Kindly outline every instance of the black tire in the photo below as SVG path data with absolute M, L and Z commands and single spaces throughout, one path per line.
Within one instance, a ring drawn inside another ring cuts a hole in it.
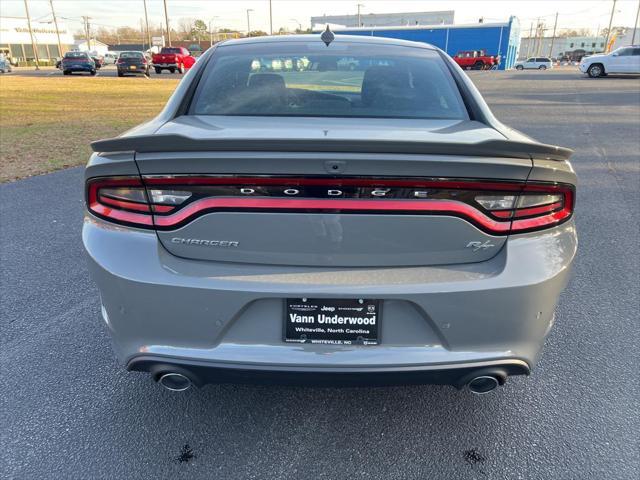
M 474 64 L 473 69 L 478 70 L 483 70 L 485 66 L 483 62 L 479 61 Z
M 605 71 L 603 65 L 599 63 L 594 63 L 596 64 L 592 64 L 588 69 L 587 72 L 590 78 L 597 78 L 605 75 Z
M 97 72 L 95 71 L 97 70 L 92 70 L 90 73 L 91 76 L 95 76 Z
M 63 73 L 63 75 L 70 75 L 71 73 L 70 71 L 64 70 Z
M 524 67 L 521 65 L 517 65 L 515 68 L 520 71 L 524 70 Z
M 118 77 L 123 77 L 124 75 L 124 73 L 119 71 L 117 73 Z
M 183 69 L 180 67 L 179 67 L 176 69 L 177 73 L 181 74 L 183 73 Z
M 545 70 L 548 68 L 544 65 L 541 65 L 537 68 L 540 70 Z
M 170 68 L 169 69 L 170 73 L 173 74 L 175 73 L 176 69 L 172 67 Z
M 155 72 L 156 74 L 160 74 L 162 73 L 162 69 L 157 67 L 155 67 Z

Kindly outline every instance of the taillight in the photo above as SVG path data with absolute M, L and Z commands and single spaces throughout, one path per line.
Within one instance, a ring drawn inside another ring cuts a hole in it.
M 100 217 L 116 223 L 148 228 L 153 228 L 153 219 L 151 213 L 151 208 L 147 199 L 146 191 L 139 177 L 106 177 L 92 179 L 87 182 L 86 200 L 89 211 Z
M 510 233 L 518 233 L 546 228 L 565 222 L 572 215 L 574 204 L 574 189 L 571 185 L 526 184 L 517 195 L 508 194 L 496 195 L 477 195 L 474 200 L 486 211 L 495 218 L 507 220 L 511 220 L 511 226 Z
M 252 177 L 171 175 L 149 175 L 142 180 L 138 177 L 108 177 L 92 179 L 87 182 L 87 202 L 89 210 L 96 215 L 113 222 L 145 228 L 168 230 L 176 229 L 205 214 L 222 211 L 303 212 L 307 213 L 448 215 L 465 219 L 487 233 L 501 235 L 544 229 L 562 223 L 572 216 L 574 201 L 574 186 L 562 184 L 446 179 L 354 178 L 263 176 Z

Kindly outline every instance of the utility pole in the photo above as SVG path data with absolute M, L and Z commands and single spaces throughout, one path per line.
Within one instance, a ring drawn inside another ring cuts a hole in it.
M 549 51 L 549 58 L 552 58 L 553 54 L 553 49 L 556 33 L 557 26 L 558 20 L 558 13 L 557 11 L 555 18 L 553 33 L 553 34 Z
M 247 22 L 247 37 L 250 36 L 251 29 L 250 28 L 250 12 L 254 11 L 252 10 L 254 9 L 248 9 L 246 10 Z
M 269 11 L 270 29 L 270 35 L 273 35 L 273 31 L 272 14 L 272 0 L 269 0 Z
M 149 47 L 150 50 L 152 46 L 151 43 L 152 43 L 151 39 L 151 35 L 149 27 L 148 17 L 147 6 L 147 1 L 143 0 L 145 17 L 146 30 Z
M 543 23 L 539 22 L 538 25 L 538 31 L 539 29 L 538 35 L 538 39 L 537 48 L 535 54 L 537 56 L 539 56 L 542 48 L 543 37 L 545 28 Z
M 35 40 L 32 29 L 30 15 L 28 7 L 27 0 L 24 0 L 26 14 L 32 47 L 34 54 L 36 64 L 35 67 L 36 70 L 40 70 L 39 67 L 39 59 L 37 50 L 37 46 Z
M 526 56 L 527 58 L 529 57 L 530 49 L 532 44 L 533 36 L 533 21 L 530 25 L 530 30 L 528 39 Z
M 171 41 L 171 37 L 169 25 L 169 21 L 167 9 L 167 0 L 163 0 L 164 6 L 165 21 L 166 25 L 167 37 L 168 46 L 170 47 L 172 46 Z
M 632 37 L 632 41 L 631 44 L 634 45 L 635 45 L 636 32 L 637 31 L 639 16 L 640 18 L 640 0 L 638 3 L 638 8 L 635 21 L 634 26 Z
M 86 16 L 82 16 L 84 23 L 85 34 L 85 38 L 87 43 L 87 50 L 89 51 L 91 50 L 90 31 L 89 21 L 90 17 Z
M 605 41 L 605 48 L 604 53 L 608 52 L 609 47 L 608 43 L 611 36 L 612 21 L 614 16 L 615 10 L 615 8 L 617 0 L 613 0 L 613 3 L 610 18 L 609 25 L 606 38 Z
M 357 6 L 357 27 L 361 27 L 362 26 L 361 19 L 361 7 L 363 7 L 366 5 L 358 3 Z
M 52 14 L 57 37 L 58 47 L 59 50 L 58 53 L 61 58 L 63 55 L 61 43 L 59 30 L 58 26 L 57 19 L 53 5 L 53 0 L 49 0 L 50 5 Z
M 116 27 L 116 34 L 117 44 L 120 45 L 120 38 L 119 31 L 119 27 Z

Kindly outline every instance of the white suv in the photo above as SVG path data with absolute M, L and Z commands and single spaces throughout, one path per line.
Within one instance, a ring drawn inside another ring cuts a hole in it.
M 621 74 L 640 74 L 640 46 L 627 46 L 619 48 L 608 54 L 600 54 L 584 57 L 579 66 L 580 71 L 587 74 L 592 78 L 603 76 L 610 73 Z
M 532 69 L 542 70 L 551 69 L 553 66 L 551 59 L 547 57 L 531 57 L 524 61 L 517 62 L 513 67 L 517 70 Z

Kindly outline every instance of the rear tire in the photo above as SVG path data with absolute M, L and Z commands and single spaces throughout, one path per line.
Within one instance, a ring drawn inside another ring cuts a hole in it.
M 70 75 L 71 73 L 70 71 L 64 70 L 63 73 L 63 75 Z
M 125 74 L 119 71 L 117 73 L 118 77 L 123 77 L 124 75 Z
M 170 73 L 173 74 L 175 73 L 176 69 L 172 67 L 173 68 L 169 68 Z
M 92 76 L 95 76 L 97 72 L 95 71 L 97 70 L 94 70 L 90 72 L 91 77 Z
M 604 68 L 602 64 L 597 63 L 592 65 L 588 68 L 587 72 L 590 78 L 597 78 L 603 76 L 604 76 L 605 73 Z
M 545 70 L 548 68 L 544 65 L 541 65 L 537 68 L 540 70 Z
M 478 70 L 483 70 L 485 66 L 483 62 L 479 61 L 474 64 L 473 69 Z
M 162 69 L 157 67 L 155 67 L 155 72 L 156 74 L 160 74 L 162 73 Z
M 183 69 L 179 67 L 178 66 L 177 71 L 180 75 L 181 74 L 183 73 Z

